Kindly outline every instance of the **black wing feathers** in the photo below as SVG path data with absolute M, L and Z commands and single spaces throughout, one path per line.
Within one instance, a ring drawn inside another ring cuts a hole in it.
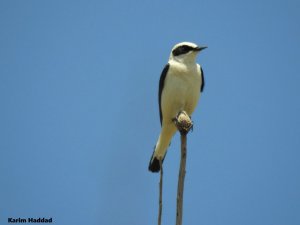
M 202 81 L 200 91 L 203 92 L 205 84 L 204 75 L 204 73 L 201 67 L 201 79 Z
M 169 66 L 169 62 L 164 68 L 161 74 L 159 82 L 159 91 L 158 95 L 159 105 L 160 121 L 160 122 L 162 126 L 162 120 L 163 120 L 162 116 L 161 101 L 162 89 L 163 91 L 164 83 L 165 79 L 170 65 Z

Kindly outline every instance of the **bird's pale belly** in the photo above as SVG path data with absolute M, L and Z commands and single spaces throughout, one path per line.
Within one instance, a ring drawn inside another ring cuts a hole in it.
M 164 91 L 162 94 L 162 103 L 163 123 L 171 123 L 173 118 L 175 118 L 178 113 L 183 110 L 187 112 L 190 116 L 193 112 L 197 104 L 200 95 L 200 91 L 199 89 L 200 85 L 197 79 L 193 81 L 192 79 L 188 80 L 178 79 L 180 78 L 174 79 L 168 81 L 165 87 Z

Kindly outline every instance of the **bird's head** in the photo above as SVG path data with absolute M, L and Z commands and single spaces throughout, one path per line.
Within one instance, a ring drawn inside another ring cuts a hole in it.
M 208 47 L 201 47 L 193 43 L 189 42 L 183 42 L 176 44 L 172 49 L 170 56 L 170 60 L 175 60 L 184 63 L 195 63 L 196 59 L 196 57 L 200 51 L 201 51 Z

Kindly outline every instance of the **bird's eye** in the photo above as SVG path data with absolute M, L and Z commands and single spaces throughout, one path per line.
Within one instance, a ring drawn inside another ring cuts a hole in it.
M 192 50 L 193 48 L 189 46 L 185 45 L 181 46 L 180 46 L 173 50 L 173 52 L 172 52 L 174 56 L 176 56 L 180 55 L 185 54 Z

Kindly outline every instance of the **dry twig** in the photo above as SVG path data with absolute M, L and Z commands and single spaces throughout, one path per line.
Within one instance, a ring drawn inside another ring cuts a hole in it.
M 189 131 L 192 127 L 192 122 L 190 118 L 187 114 L 186 112 L 182 111 L 177 116 L 174 120 L 173 120 L 175 124 L 181 135 L 181 156 L 179 174 L 178 182 L 177 197 L 176 221 L 176 225 L 182 225 L 183 207 L 183 199 L 184 185 L 184 181 L 186 170 L 186 163 L 187 147 L 186 149 L 187 141 L 187 135 Z
M 161 225 L 162 211 L 162 198 L 163 182 L 163 174 L 162 159 L 159 159 L 160 167 L 160 175 L 159 190 L 159 208 L 158 221 L 158 225 Z

